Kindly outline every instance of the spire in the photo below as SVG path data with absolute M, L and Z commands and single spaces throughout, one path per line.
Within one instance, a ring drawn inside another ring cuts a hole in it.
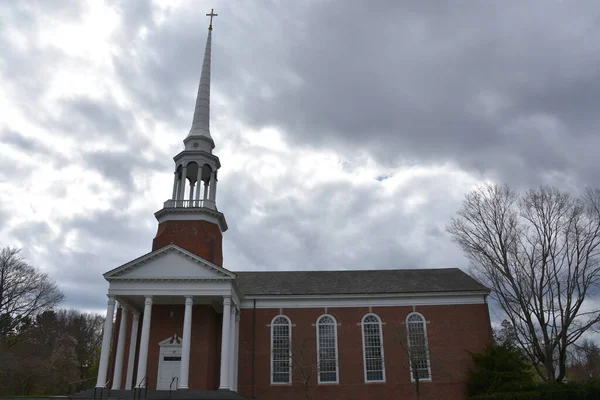
M 214 142 L 210 134 L 210 86 L 211 64 L 211 49 L 212 21 L 213 17 L 219 15 L 214 13 L 214 8 L 210 14 L 205 14 L 210 17 L 210 22 L 204 56 L 199 87 L 195 107 L 194 115 L 191 129 L 185 141 L 192 138 L 198 138 L 206 140 L 210 143 L 210 149 L 214 148 Z

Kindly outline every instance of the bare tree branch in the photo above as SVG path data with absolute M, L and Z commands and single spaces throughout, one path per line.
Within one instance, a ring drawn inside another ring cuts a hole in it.
M 543 379 L 560 381 L 565 377 L 568 349 L 588 330 L 600 321 L 600 311 L 586 309 L 586 299 L 595 294 L 600 282 L 600 190 L 588 190 L 578 199 L 554 188 L 544 187 L 530 190 L 520 197 L 507 186 L 483 185 L 467 195 L 457 217 L 453 218 L 447 229 L 469 259 L 474 275 L 493 290 L 493 297 L 506 314 L 516 333 L 516 339 Z
M 63 300 L 64 296 L 56 284 L 49 276 L 26 263 L 20 254 L 20 250 L 6 246 L 0 252 L 0 342 L 10 347 L 18 338 L 19 328 L 31 318 L 57 305 Z

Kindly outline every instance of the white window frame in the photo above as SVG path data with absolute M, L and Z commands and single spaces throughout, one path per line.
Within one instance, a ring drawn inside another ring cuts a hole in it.
M 270 378 L 271 385 L 292 385 L 292 349 L 292 324 L 290 318 L 283 314 L 279 314 L 271 320 L 270 329 L 271 332 L 270 337 L 270 363 L 271 367 Z M 289 351 L 289 375 L 288 382 L 274 382 L 273 378 L 274 370 L 273 345 L 273 335 L 274 331 L 273 328 L 275 320 L 282 317 L 287 320 L 288 327 L 290 348 Z
M 430 354 L 428 341 L 427 328 L 427 321 L 425 317 L 421 313 L 417 312 L 412 312 L 407 315 L 405 321 L 406 329 L 407 345 L 407 349 L 410 353 L 409 321 L 409 318 L 414 315 L 417 315 L 421 318 L 423 326 L 424 342 L 425 342 L 426 354 L 428 372 L 429 378 L 419 378 L 419 382 L 428 382 L 432 380 L 431 367 Z M 410 359 L 410 354 L 407 354 L 408 358 L 409 366 L 409 370 L 411 382 L 415 382 L 414 376 L 412 368 L 412 363 Z
M 333 315 L 329 314 L 323 314 L 317 318 L 316 324 L 317 348 L 317 372 L 318 384 L 325 384 L 323 385 L 332 384 L 339 384 L 339 364 L 338 341 L 337 320 Z M 327 381 L 323 382 L 321 381 L 320 360 L 320 340 L 319 329 L 320 321 L 325 317 L 330 317 L 333 321 L 335 348 L 336 381 Z
M 368 313 L 363 316 L 361 323 L 361 328 L 363 347 L 363 361 L 364 379 L 366 383 L 386 383 L 385 360 L 384 352 L 383 331 L 383 326 L 381 318 L 377 314 L 373 313 Z M 365 327 L 365 319 L 370 316 L 372 316 L 376 318 L 378 322 L 377 323 L 379 327 L 379 335 L 381 356 L 382 366 L 382 380 L 368 380 L 367 368 L 366 347 L 364 325 Z

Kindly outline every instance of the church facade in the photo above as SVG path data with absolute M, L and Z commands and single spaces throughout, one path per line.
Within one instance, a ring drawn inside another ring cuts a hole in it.
M 150 252 L 104 274 L 109 284 L 107 313 L 96 387 L 131 390 L 137 387 L 152 390 L 216 390 L 236 392 L 247 398 L 274 399 L 384 399 L 413 398 L 417 389 L 424 398 L 463 399 L 468 369 L 472 366 L 469 353 L 481 351 L 491 340 L 491 329 L 486 299 L 490 291 L 459 269 L 379 269 L 356 271 L 233 272 L 224 267 L 222 249 L 223 234 L 228 228 L 224 215 L 217 208 L 217 172 L 221 167 L 209 126 L 212 23 L 211 21 L 191 130 L 184 140 L 184 149 L 174 157 L 175 165 L 172 196 L 156 214 L 158 229 Z

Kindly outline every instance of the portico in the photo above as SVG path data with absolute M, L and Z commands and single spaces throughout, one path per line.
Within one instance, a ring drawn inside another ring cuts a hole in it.
M 207 261 L 175 244 L 171 244 L 106 273 L 104 277 L 109 283 L 106 321 L 97 383 L 97 387 L 110 387 L 114 389 L 144 387 L 160 390 L 176 389 L 216 389 L 237 390 L 237 373 L 240 293 L 235 282 L 235 274 Z M 114 360 L 113 376 L 108 376 L 109 366 L 109 352 L 111 338 L 116 338 Z M 118 325 L 112 322 L 117 302 L 119 311 Z M 163 350 L 168 347 L 174 352 L 168 354 Z M 165 387 L 166 377 L 170 378 L 169 387 Z M 127 363 L 125 351 L 128 347 Z

